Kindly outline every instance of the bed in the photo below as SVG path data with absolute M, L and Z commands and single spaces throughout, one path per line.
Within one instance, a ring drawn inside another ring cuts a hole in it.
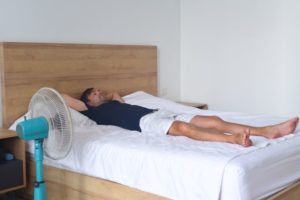
M 99 146 L 108 146 L 108 151 L 113 158 L 112 164 L 108 158 L 98 168 L 103 170 L 99 172 L 101 179 L 94 174 L 86 167 L 79 173 L 71 166 L 77 166 L 65 160 L 60 163 L 54 163 L 49 160 L 45 160 L 45 179 L 47 183 L 47 191 L 48 199 L 198 199 L 297 199 L 300 195 L 299 173 L 300 161 L 300 140 L 298 128 L 294 135 L 276 140 L 268 141 L 258 137 L 254 139 L 254 147 L 244 148 L 234 145 L 194 141 L 181 137 L 162 137 L 148 138 L 138 133 L 126 132 L 110 127 L 96 127 L 103 133 L 113 130 L 113 134 L 103 134 L 101 139 L 92 138 L 102 134 L 90 134 L 94 136 L 86 141 L 92 147 L 96 141 L 104 142 Z M 263 125 L 278 122 L 285 119 L 268 116 L 255 116 L 238 113 L 227 113 L 212 111 L 203 111 L 156 97 L 157 91 L 157 51 L 155 46 L 59 44 L 8 43 L 2 43 L 0 49 L 0 57 L 3 113 L 4 127 L 8 127 L 19 117 L 26 112 L 31 95 L 41 87 L 52 87 L 61 92 L 77 97 L 83 89 L 91 86 L 104 88 L 111 91 L 117 91 L 124 95 L 127 102 L 148 107 L 154 106 L 167 109 L 174 109 L 180 112 L 191 112 L 206 115 L 218 115 L 229 121 L 242 122 L 255 125 Z M 28 172 L 29 182 L 28 187 L 19 194 L 32 199 L 32 184 L 34 176 L 34 166 L 28 155 Z M 113 167 L 114 161 L 122 165 L 125 160 L 130 162 L 131 168 L 118 169 Z M 204 173 L 193 171 L 200 167 L 202 162 L 199 158 L 208 159 Z M 85 126 L 78 127 L 76 143 L 82 141 Z M 217 154 L 223 159 L 215 159 L 215 155 L 209 154 L 218 148 Z M 106 174 L 108 168 L 114 168 L 112 178 Z M 130 152 L 123 156 L 116 157 L 126 149 Z M 135 164 L 142 158 L 145 162 L 140 165 Z M 216 171 L 207 170 L 207 166 L 214 167 Z M 116 143 L 107 143 L 110 138 L 114 139 Z M 125 143 L 132 140 L 139 141 L 132 144 Z M 151 168 L 150 174 L 145 173 L 146 168 Z M 106 157 L 100 154 L 98 159 L 102 160 Z M 220 174 L 216 178 L 213 174 Z M 205 182 L 198 181 L 203 178 Z M 186 148 L 187 144 L 192 148 Z M 84 146 L 78 144 L 74 146 Z M 208 158 L 203 155 L 208 154 Z

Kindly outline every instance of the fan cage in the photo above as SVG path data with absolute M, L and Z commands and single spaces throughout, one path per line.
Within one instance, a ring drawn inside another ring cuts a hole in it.
M 69 152 L 71 148 L 72 142 L 72 135 L 73 131 L 72 127 L 72 123 L 69 109 L 64 100 L 62 96 L 55 90 L 51 88 L 42 88 L 34 94 L 30 101 L 29 108 L 30 118 L 43 117 L 47 119 L 49 126 L 48 138 L 45 138 L 43 144 L 45 155 L 53 159 L 61 159 L 65 157 Z

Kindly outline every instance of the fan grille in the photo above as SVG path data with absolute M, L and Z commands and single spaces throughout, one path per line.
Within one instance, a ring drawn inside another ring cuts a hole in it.
M 46 118 L 49 125 L 49 129 L 48 138 L 45 139 L 43 145 L 46 156 L 47 156 L 53 159 L 60 159 L 65 157 L 69 152 L 71 147 L 72 141 L 72 124 L 70 114 L 68 107 L 59 93 L 55 90 L 51 88 L 43 88 L 36 92 L 31 99 L 29 106 L 30 115 L 29 116 L 30 118 L 34 118 L 42 116 Z

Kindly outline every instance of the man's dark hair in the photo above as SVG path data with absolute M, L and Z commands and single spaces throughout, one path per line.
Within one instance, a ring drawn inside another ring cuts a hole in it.
M 85 90 L 82 94 L 80 98 L 80 100 L 84 102 L 86 104 L 87 104 L 89 100 L 88 97 L 92 92 L 92 90 L 95 88 L 89 88 Z

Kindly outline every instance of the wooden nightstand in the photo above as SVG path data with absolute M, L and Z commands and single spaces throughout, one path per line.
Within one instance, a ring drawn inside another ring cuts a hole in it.
M 208 108 L 208 104 L 200 103 L 185 102 L 177 102 L 188 106 L 189 106 L 201 109 L 207 110 Z
M 4 170 L 1 172 L 5 172 L 3 177 L 2 175 L 0 179 L 1 186 L 0 190 L 0 194 L 23 188 L 26 186 L 26 175 L 25 152 L 25 142 L 20 139 L 19 138 L 16 133 L 16 132 L 5 129 L 0 128 L 0 148 L 4 149 L 4 150 L 13 154 L 15 159 L 12 161 L 6 161 L 2 163 L 1 161 L 0 166 L 0 170 Z M 16 172 L 10 172 L 7 176 L 6 174 L 6 170 L 10 171 L 12 170 L 16 170 Z M 7 181 L 3 179 L 8 179 L 8 181 Z M 14 176 L 16 177 L 12 178 L 10 178 Z

